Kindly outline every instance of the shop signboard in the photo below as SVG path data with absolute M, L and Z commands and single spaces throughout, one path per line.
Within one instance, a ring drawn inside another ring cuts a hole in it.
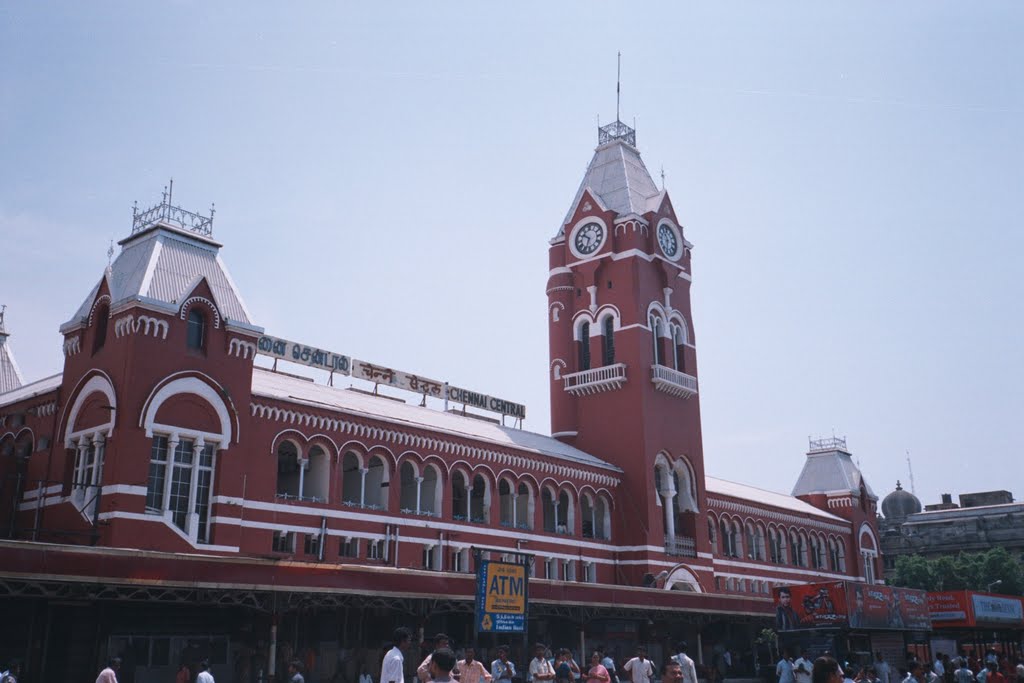
M 975 623 L 979 625 L 993 624 L 1000 625 L 1022 625 L 1024 621 L 1024 601 L 1020 598 L 1008 596 L 1002 596 L 979 593 L 971 593 L 971 599 Z
M 834 627 L 855 629 L 928 630 L 931 625 L 925 591 L 845 581 L 798 585 L 776 588 L 776 629 L 783 630 Z

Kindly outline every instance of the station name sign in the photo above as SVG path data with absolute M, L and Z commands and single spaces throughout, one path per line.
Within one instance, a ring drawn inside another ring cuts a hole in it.
M 441 399 L 525 420 L 526 409 L 524 405 L 454 386 L 442 381 L 428 378 L 360 360 L 346 355 L 263 334 L 257 342 L 258 353 L 273 358 L 353 377 L 434 398 Z
M 498 398 L 449 385 L 448 390 L 449 400 L 478 408 L 516 417 L 525 420 L 525 406 Z

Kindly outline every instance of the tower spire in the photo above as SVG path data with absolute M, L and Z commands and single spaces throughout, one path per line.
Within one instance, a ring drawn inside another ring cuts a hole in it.
M 22 386 L 24 382 L 20 371 L 7 342 L 9 336 L 4 325 L 4 318 L 6 305 L 0 305 L 0 394 L 16 389 Z

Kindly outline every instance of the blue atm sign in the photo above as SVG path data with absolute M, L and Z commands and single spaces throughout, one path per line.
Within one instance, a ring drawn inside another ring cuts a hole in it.
M 477 629 L 481 632 L 519 633 L 524 632 L 526 623 L 527 587 L 526 569 L 524 565 L 502 562 L 480 561 L 477 575 L 477 602 L 476 611 Z

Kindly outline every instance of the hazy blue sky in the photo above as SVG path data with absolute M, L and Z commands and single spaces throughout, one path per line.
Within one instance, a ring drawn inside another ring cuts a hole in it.
M 0 302 L 7 303 L 11 342 L 25 375 L 34 379 L 62 368 L 58 325 L 70 317 L 104 269 L 108 242 L 129 234 L 132 200 L 149 206 L 172 175 L 177 203 L 201 210 L 216 202 L 215 238 L 257 322 L 274 334 L 465 385 L 528 404 L 527 428 L 548 432 L 546 305 L 547 241 L 557 231 L 596 144 L 596 121 L 615 118 L 615 52 L 623 51 L 622 119 L 636 122 L 640 150 L 653 175 L 664 165 L 668 189 L 695 249 L 693 298 L 708 473 L 789 492 L 812 434 L 845 434 L 869 481 L 881 496 L 907 475 L 904 451 L 911 450 L 919 495 L 931 503 L 941 494 L 1009 487 L 1020 497 L 1024 395 L 1021 204 L 1024 155 L 1024 3 L 929 2 L 682 3 L 544 2 L 491 3 L 9 2 L 0 6 Z

